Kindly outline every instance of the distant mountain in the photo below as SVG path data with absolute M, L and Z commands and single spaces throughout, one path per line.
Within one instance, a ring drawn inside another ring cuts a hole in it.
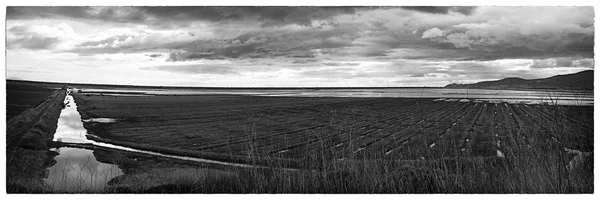
M 450 84 L 444 87 L 447 88 L 464 88 L 487 89 L 570 89 L 593 90 L 594 76 L 594 70 L 588 70 L 577 73 L 553 76 L 548 78 L 536 79 L 525 79 L 514 77 L 512 77 L 494 81 L 486 81 L 470 84 Z

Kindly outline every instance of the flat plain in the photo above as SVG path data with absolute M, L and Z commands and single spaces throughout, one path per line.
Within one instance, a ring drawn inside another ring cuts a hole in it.
M 149 193 L 423 193 L 593 193 L 593 106 L 561 106 L 548 102 L 544 104 L 509 103 L 498 101 L 421 98 L 277 97 L 217 94 L 191 95 L 146 95 L 128 92 L 96 92 L 86 93 L 84 88 L 73 96 L 87 132 L 92 140 L 148 151 L 255 166 L 251 168 L 206 164 L 161 157 L 114 149 L 82 145 L 71 147 L 91 149 L 99 162 L 118 165 L 125 175 L 111 177 L 105 192 Z M 110 118 L 117 121 L 106 123 L 85 120 L 95 118 Z M 52 192 L 52 190 L 34 190 L 17 187 L 20 192 Z M 51 163 L 50 158 L 28 159 L 33 162 Z M 16 163 L 11 165 L 17 170 L 21 164 Z
M 299 97 L 265 97 L 234 95 L 200 95 L 127 97 L 119 96 L 74 94 L 83 118 L 115 118 L 117 123 L 87 123 L 94 134 L 106 139 L 188 150 L 238 155 L 267 156 L 290 158 L 302 158 L 311 153 L 322 155 L 327 159 L 335 159 L 371 157 L 395 159 L 441 158 L 461 156 L 497 156 L 497 151 L 507 154 L 513 149 L 526 147 L 532 143 L 554 143 L 566 148 L 590 152 L 593 148 L 593 107 L 567 106 L 552 106 L 537 105 L 477 102 L 437 101 L 432 99 L 384 98 L 321 98 Z M 554 130 L 557 122 L 562 124 L 558 130 Z

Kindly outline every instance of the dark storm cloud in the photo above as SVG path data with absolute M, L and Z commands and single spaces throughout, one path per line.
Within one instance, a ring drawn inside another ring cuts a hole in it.
M 114 22 L 141 22 L 147 19 L 149 16 L 133 7 L 87 7 L 83 6 L 53 7 L 29 7 L 9 6 L 7 9 L 7 19 L 25 19 L 48 18 L 59 18 L 82 19 L 90 19 Z
M 323 63 L 323 65 L 328 66 L 358 66 L 361 64 L 359 63 L 343 62 L 327 62 Z
M 445 6 L 403 6 L 402 8 L 404 9 L 411 10 L 428 13 L 437 14 L 447 14 L 452 11 L 452 12 L 456 12 L 461 13 L 465 15 L 469 15 L 471 14 L 475 11 L 476 7 L 470 6 L 449 6 L 451 7 Z
M 166 61 L 173 62 L 190 60 L 203 59 L 207 58 L 211 58 L 214 54 L 210 53 L 197 53 L 177 52 L 172 52 L 168 54 L 170 55 L 169 56 Z
M 284 24 L 295 24 L 309 26 L 311 25 L 311 20 L 318 19 L 327 19 L 337 15 L 344 14 L 355 14 L 355 8 L 351 7 L 246 7 L 241 9 L 243 14 L 244 13 L 248 16 L 252 16 L 258 14 L 258 19 L 264 21 L 265 26 L 279 25 Z
M 361 30 L 353 24 L 330 26 L 326 29 L 314 29 L 309 27 L 285 29 L 267 29 L 246 33 L 232 38 L 218 39 L 198 39 L 194 41 L 181 41 L 163 42 L 173 38 L 168 36 L 130 36 L 126 35 L 111 37 L 99 41 L 87 42 L 78 45 L 69 51 L 82 54 L 138 52 L 151 49 L 170 49 L 174 51 L 169 54 L 167 61 L 183 61 L 205 59 L 244 58 L 268 58 L 275 57 L 298 58 L 313 58 L 325 52 L 336 52 L 330 50 L 354 46 L 353 42 L 359 37 L 356 33 Z M 384 51 L 391 47 L 377 47 L 359 54 L 369 56 L 381 56 Z M 121 43 L 113 45 L 116 41 Z M 386 41 L 378 41 L 383 44 Z M 155 38 L 149 41 L 150 37 Z
M 294 64 L 305 64 L 309 63 L 311 64 L 315 64 L 320 61 L 319 59 L 309 58 L 304 58 L 300 57 L 299 59 L 295 59 L 288 62 Z
M 62 18 L 87 19 L 108 21 L 111 22 L 120 22 L 141 23 L 150 25 L 167 26 L 175 25 L 163 22 L 170 21 L 180 25 L 182 22 L 201 21 L 216 22 L 220 23 L 232 20 L 254 20 L 261 21 L 264 26 L 271 26 L 291 24 L 295 24 L 307 26 L 311 26 L 311 20 L 320 19 L 327 19 L 340 14 L 354 14 L 356 7 L 215 7 L 193 6 L 172 6 L 150 7 L 17 7 L 11 6 L 7 8 L 7 19 Z M 362 10 L 369 8 L 360 8 Z
M 309 26 L 311 25 L 311 20 L 320 19 L 327 19 L 340 14 L 355 14 L 355 8 L 351 7 L 263 7 L 259 6 L 253 7 L 199 7 L 186 6 L 182 7 L 142 7 L 138 10 L 147 16 L 151 16 L 163 20 L 178 20 L 191 21 L 200 20 L 216 22 L 231 20 L 255 20 L 262 21 L 264 26 L 282 25 L 289 24 L 295 24 Z
M 91 17 L 89 13 L 92 9 L 89 7 L 30 7 L 8 6 L 6 10 L 6 15 L 7 19 L 21 19 L 44 18 L 65 17 L 70 18 L 87 18 Z
M 53 34 L 41 33 L 34 30 L 29 26 L 15 26 L 7 29 L 7 33 L 15 36 L 7 38 L 7 49 L 14 49 L 18 48 L 27 49 L 37 50 L 44 49 L 52 49 L 57 45 L 61 43 L 61 39 L 59 35 Z M 64 27 L 60 26 L 55 26 L 49 31 L 55 31 L 59 32 L 63 30 Z
M 558 36 L 555 34 L 543 36 L 537 35 L 519 35 L 517 33 L 507 38 L 498 39 L 498 37 L 490 36 L 481 36 L 477 33 L 469 32 L 453 31 L 443 37 L 439 37 L 431 40 L 439 43 L 438 47 L 443 48 L 465 48 L 472 51 L 499 52 L 510 48 L 521 47 L 526 47 L 528 50 L 549 53 L 570 52 L 593 52 L 593 36 L 584 34 L 565 34 Z
M 153 58 L 161 57 L 163 55 L 161 54 L 147 54 L 146 56 Z
M 178 65 L 146 67 L 140 69 L 147 70 L 154 70 L 170 72 L 174 73 L 187 74 L 207 74 L 230 75 L 235 75 L 239 74 L 235 69 L 229 66 L 223 65 L 212 65 L 197 64 L 193 65 Z
M 143 7 L 142 10 L 149 15 L 157 17 L 161 19 L 184 20 L 204 20 L 211 21 L 234 20 L 239 20 L 254 19 L 263 22 L 263 25 L 268 26 L 276 25 L 295 24 L 309 26 L 311 25 L 311 20 L 318 19 L 327 19 L 340 14 L 355 14 L 355 8 L 351 7 L 261 7 L 256 7 Z

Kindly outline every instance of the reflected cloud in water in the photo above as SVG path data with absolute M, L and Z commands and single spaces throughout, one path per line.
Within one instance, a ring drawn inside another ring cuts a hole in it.
M 49 175 L 44 181 L 56 191 L 72 192 L 87 191 L 101 191 L 112 178 L 124 174 L 117 165 L 107 164 L 98 161 L 95 157 L 92 150 L 75 148 L 63 147 L 55 151 L 59 154 L 55 158 L 56 164 L 49 168 Z M 62 110 L 60 115 L 57 129 L 54 135 L 54 141 L 58 141 L 74 143 L 93 143 L 93 141 L 86 139 L 87 132 L 83 125 L 80 114 L 78 113 L 76 105 L 71 95 L 67 95 L 65 99 L 66 107 Z
M 58 162 L 49 169 L 49 176 L 44 181 L 56 191 L 74 192 L 81 191 L 99 191 L 103 190 L 111 179 L 115 177 L 124 174 L 119 167 L 115 165 L 102 163 L 96 160 L 92 150 L 88 150 L 84 149 L 63 147 L 56 151 L 60 154 L 54 159 Z
M 65 101 L 67 104 L 65 108 L 61 112 L 58 123 L 57 129 L 54 135 L 54 141 L 58 141 L 74 143 L 90 143 L 93 142 L 89 140 L 85 137 L 87 130 L 83 126 L 80 114 L 77 110 L 77 107 L 71 95 L 67 95 Z

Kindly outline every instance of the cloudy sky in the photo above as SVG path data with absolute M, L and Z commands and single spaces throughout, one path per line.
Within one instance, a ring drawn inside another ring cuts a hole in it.
M 231 87 L 257 87 L 290 86 L 307 87 L 330 86 L 442 86 L 452 83 L 466 83 L 510 77 L 539 78 L 594 69 L 594 7 L 8 7 L 6 11 L 7 78 L 44 81 L 146 85 L 165 85 Z

